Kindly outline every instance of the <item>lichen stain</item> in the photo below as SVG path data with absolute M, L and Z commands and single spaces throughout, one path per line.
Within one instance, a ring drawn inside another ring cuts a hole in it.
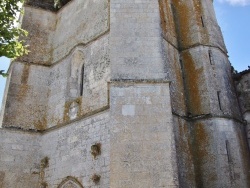
M 71 104 L 74 102 L 75 102 L 79 105 L 79 109 L 77 113 L 77 118 L 81 117 L 82 115 L 82 97 L 77 97 L 79 98 L 74 99 L 76 100 L 70 101 L 65 102 L 64 108 L 64 112 L 63 121 L 65 122 L 69 122 L 70 120 L 69 113 Z
M 27 95 L 28 92 L 29 94 L 30 86 L 29 85 L 23 84 L 19 86 L 19 92 L 17 94 L 17 101 L 22 102 L 23 100 Z
M 189 182 L 187 183 L 194 186 L 195 178 L 193 170 L 194 168 L 194 163 L 192 151 L 192 142 L 190 138 L 190 136 L 189 125 L 186 123 L 182 123 L 180 119 L 178 119 L 178 126 L 179 132 L 177 144 L 178 144 L 177 148 L 178 154 L 179 152 L 181 156 L 177 158 L 179 158 L 183 160 L 184 166 L 181 168 L 184 168 L 185 172 L 184 172 L 186 180 Z
M 47 127 L 47 118 L 45 117 L 40 118 L 42 119 L 37 120 L 34 124 L 34 125 L 36 129 L 37 130 L 42 131 L 40 130 L 45 130 Z
M 49 127 L 46 128 L 51 128 L 52 127 L 63 123 L 63 119 L 59 117 L 58 116 L 57 114 L 53 114 L 52 116 L 48 118 L 48 120 L 49 124 L 48 122 Z
M 194 7 L 196 14 L 195 13 L 196 22 L 199 27 L 199 31 L 201 34 L 200 36 L 202 37 L 200 42 L 203 43 L 209 43 L 208 32 L 206 27 L 206 23 L 203 24 L 205 24 L 203 28 L 203 25 L 201 19 L 202 16 L 204 19 L 204 13 L 202 3 L 202 1 L 198 0 L 194 0 Z
M 26 64 L 25 64 L 23 68 L 23 71 L 21 77 L 21 83 L 23 84 L 27 84 L 28 82 L 29 75 L 30 71 L 30 65 Z
M 239 146 L 240 153 L 243 155 L 241 156 L 244 170 L 246 177 L 247 185 L 250 185 L 250 165 L 249 161 L 250 155 L 248 151 L 249 151 L 248 149 L 248 145 L 245 137 L 242 136 L 245 135 L 242 130 L 235 130 L 237 133 L 237 137 L 239 141 L 240 147 Z
M 82 114 L 82 97 L 78 97 L 75 102 L 79 104 L 79 109 L 77 115 L 78 119 Z
M 175 30 L 175 26 L 171 9 L 168 5 L 170 3 L 166 0 L 159 0 L 160 15 L 161 21 L 161 27 L 164 35 L 169 39 L 169 35 L 175 38 L 176 36 Z
M 34 63 L 39 64 L 49 65 L 51 60 L 51 49 L 50 42 L 48 37 L 50 36 L 49 33 L 50 29 L 46 28 L 41 24 L 40 25 L 39 21 L 34 19 L 34 23 L 27 20 L 32 18 L 25 16 L 24 15 L 24 20 L 22 23 L 22 28 L 23 28 L 29 32 L 29 36 L 20 38 L 23 39 L 28 45 L 28 50 L 31 51 L 27 54 L 22 56 L 17 59 L 19 61 L 30 62 Z
M 208 126 L 205 124 L 201 123 L 197 123 L 193 125 L 193 133 L 194 137 L 193 138 L 192 149 L 194 157 L 195 167 L 195 172 L 197 187 L 205 187 L 205 183 L 209 182 L 213 182 L 217 181 L 218 178 L 216 172 L 214 172 L 210 169 L 206 169 L 204 165 L 208 163 L 212 164 L 214 159 L 210 152 L 208 150 L 208 146 L 210 145 L 209 141 L 210 139 L 207 131 L 206 131 L 204 126 Z M 204 181 L 206 180 L 207 182 Z
M 159 0 L 160 15 L 161 21 L 161 26 L 164 33 L 164 35 L 167 31 L 167 26 L 165 16 L 165 9 L 164 11 L 165 7 L 165 1 L 163 0 Z
M 190 23 L 192 16 L 193 12 L 191 12 L 190 7 L 189 9 L 188 5 L 183 2 L 181 2 L 178 0 L 173 0 L 173 3 L 175 7 L 176 13 L 178 19 L 176 20 L 179 22 L 175 25 L 177 25 L 177 29 L 178 33 L 179 33 L 178 38 L 179 43 L 182 48 L 186 46 L 191 43 L 191 37 L 190 39 L 191 30 L 190 32 L 191 21 Z
M 17 99 L 19 102 L 23 101 L 23 100 L 26 96 L 30 88 L 31 87 L 27 84 L 28 82 L 28 81 L 30 70 L 30 66 L 31 65 L 25 64 L 23 68 L 22 74 L 21 77 L 21 85 L 19 86 L 19 90 L 17 94 Z
M 63 120 L 64 122 L 68 122 L 70 119 L 69 115 L 68 115 L 70 108 L 70 106 L 72 102 L 67 101 L 66 103 L 65 101 L 64 110 L 64 115 Z
M 4 184 L 5 172 L 1 171 L 0 172 L 0 187 L 3 187 Z
M 183 53 L 183 61 L 185 69 L 185 74 L 186 82 L 185 80 L 188 96 L 188 109 L 189 113 L 196 115 L 203 114 L 202 102 L 201 97 L 200 89 L 199 88 L 201 77 L 203 75 L 203 67 L 197 69 L 195 65 L 195 64 L 194 60 L 189 52 L 185 53 Z
M 201 43 L 208 43 L 208 32 L 206 28 L 202 26 L 202 23 L 201 18 L 203 15 L 203 11 L 201 1 L 195 0 L 195 1 L 191 3 L 191 1 L 184 1 L 180 2 L 179 0 L 173 0 L 173 3 L 175 7 L 177 19 L 176 27 L 179 35 L 178 34 L 179 39 L 178 37 L 179 44 L 181 48 L 186 48 L 198 42 Z M 194 41 L 192 35 L 195 35 L 193 34 L 197 33 L 197 37 L 203 37 L 198 40 L 200 41 Z M 198 31 L 196 29 L 197 27 Z

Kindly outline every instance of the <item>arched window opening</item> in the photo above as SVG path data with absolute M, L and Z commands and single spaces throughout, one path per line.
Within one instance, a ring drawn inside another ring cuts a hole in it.
M 70 72 L 69 78 L 68 81 L 68 89 L 67 91 L 69 98 L 71 101 L 83 95 L 84 79 L 84 55 L 81 50 L 76 50 L 71 57 Z
M 70 176 L 67 177 L 62 181 L 58 187 L 59 188 L 83 188 L 83 187 L 79 181 L 75 178 Z

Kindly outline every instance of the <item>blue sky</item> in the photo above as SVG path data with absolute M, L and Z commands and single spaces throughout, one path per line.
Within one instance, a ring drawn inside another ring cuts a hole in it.
M 217 19 L 221 28 L 225 43 L 228 50 L 229 59 L 231 63 L 237 71 L 242 71 L 246 69 L 250 66 L 250 0 L 214 0 L 214 5 L 216 13 Z
M 241 71 L 247 69 L 250 64 L 250 0 L 214 0 L 214 4 L 218 22 L 221 28 L 224 38 L 228 51 L 230 61 L 236 70 Z M 0 76 L 0 108 L 1 106 L 2 98 L 6 80 Z M 6 58 L 0 58 L 0 70 L 6 70 L 9 64 L 9 60 Z

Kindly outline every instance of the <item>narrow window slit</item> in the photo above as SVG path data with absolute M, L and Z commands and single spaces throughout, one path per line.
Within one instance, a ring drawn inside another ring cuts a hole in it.
M 83 94 L 83 90 L 84 78 L 84 65 L 83 65 L 81 70 L 81 74 L 80 79 L 81 77 L 80 84 L 80 96 L 84 95 Z
M 183 63 L 181 59 L 180 58 L 180 62 L 181 70 L 183 70 Z
M 183 61 L 180 59 L 179 63 L 180 62 L 181 71 L 182 75 L 182 79 L 184 80 L 184 76 L 183 67 Z
M 232 161 L 232 159 L 230 149 L 230 145 L 228 140 L 226 140 L 226 147 L 228 159 L 228 162 L 231 163 Z
M 221 91 L 217 91 L 217 94 L 219 106 L 219 107 L 222 112 L 221 100 L 220 99 Z
M 204 25 L 204 21 L 202 15 L 201 18 L 202 27 L 206 27 Z
M 233 162 L 230 146 L 230 144 L 228 140 L 225 141 L 226 145 L 226 150 L 228 159 L 229 171 L 230 176 L 233 181 L 235 179 L 235 175 L 234 171 Z
M 210 64 L 213 65 L 214 65 L 213 59 L 212 52 L 210 49 L 208 52 Z

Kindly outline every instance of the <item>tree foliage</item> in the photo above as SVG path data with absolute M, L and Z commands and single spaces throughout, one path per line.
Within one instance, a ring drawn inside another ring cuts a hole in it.
M 62 4 L 61 5 L 61 0 L 54 0 L 54 8 L 58 9 L 61 8 Z
M 24 30 L 18 27 L 17 15 L 21 12 L 21 7 L 20 5 L 25 1 L 23 0 L 0 0 L 0 57 L 4 56 L 8 58 L 15 58 L 23 55 L 28 53 L 27 47 L 25 46 L 24 41 L 19 39 L 19 37 L 23 37 L 27 35 L 27 31 Z M 0 70 L 0 75 L 4 76 L 5 75 L 2 70 L 1 72 Z

